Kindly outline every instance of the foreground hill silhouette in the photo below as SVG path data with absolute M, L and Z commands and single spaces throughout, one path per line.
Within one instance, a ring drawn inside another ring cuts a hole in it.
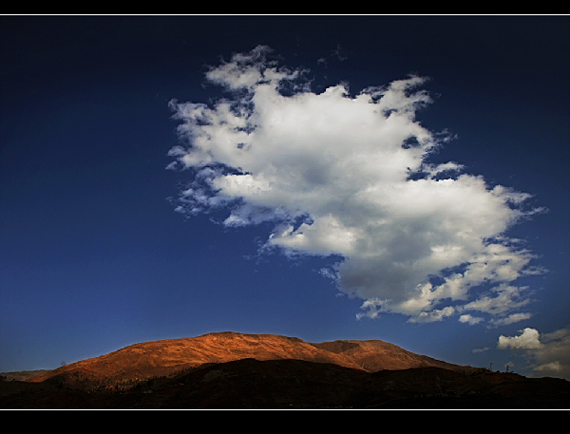
M 31 378 L 26 381 L 0 382 L 0 408 L 570 408 L 570 381 L 550 378 L 531 379 L 512 373 L 496 373 L 481 369 L 450 364 L 410 352 L 382 341 L 339 341 L 314 344 L 298 339 L 275 335 L 256 335 L 225 332 L 210 334 L 194 338 L 167 340 L 133 345 L 103 356 L 64 366 Z

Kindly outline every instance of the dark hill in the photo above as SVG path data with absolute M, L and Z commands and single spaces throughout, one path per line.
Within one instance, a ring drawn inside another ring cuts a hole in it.
M 125 392 L 93 391 L 89 392 L 47 382 L 41 383 L 16 382 L 0 384 L 0 408 L 226 408 L 230 409 L 251 408 L 315 408 L 480 408 L 484 409 L 511 408 L 570 408 L 570 383 L 564 380 L 548 378 L 531 379 L 515 374 L 484 371 L 465 373 L 436 367 L 416 368 L 401 370 L 384 370 L 373 373 L 326 363 L 318 363 L 292 359 L 263 361 L 248 358 L 229 362 L 204 365 L 181 372 L 172 377 L 161 377 L 142 382 Z M 5 386 L 27 388 L 7 394 Z

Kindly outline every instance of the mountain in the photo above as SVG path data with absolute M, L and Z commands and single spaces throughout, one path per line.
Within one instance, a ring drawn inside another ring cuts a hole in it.
M 570 408 L 570 382 L 552 378 L 528 378 L 512 373 L 503 373 L 451 364 L 407 351 L 395 345 L 377 340 L 343 340 L 310 344 L 298 338 L 267 334 L 249 334 L 222 332 L 190 338 L 165 340 L 135 344 L 105 355 L 71 364 L 19 381 L 0 378 L 0 408 L 232 408 L 529 408 Z
M 254 359 L 259 361 L 280 360 L 298 360 L 316 363 L 326 363 L 365 372 L 376 372 L 382 370 L 399 370 L 423 367 L 435 367 L 458 372 L 472 372 L 475 368 L 451 364 L 407 351 L 395 345 L 378 340 L 359 341 L 355 340 L 346 340 L 318 343 L 309 343 L 297 338 L 268 334 L 248 334 L 229 332 L 220 332 L 189 338 L 164 340 L 135 344 L 105 355 L 71 364 L 41 374 L 26 380 L 37 383 L 47 381 L 85 390 L 103 389 L 122 390 L 129 388 L 142 381 L 155 377 L 172 376 L 181 371 L 212 363 L 218 364 L 247 359 Z

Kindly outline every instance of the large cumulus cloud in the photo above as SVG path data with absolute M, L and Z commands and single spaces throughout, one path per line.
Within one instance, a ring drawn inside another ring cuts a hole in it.
M 248 53 L 237 54 L 206 72 L 207 81 L 222 86 L 229 96 L 209 104 L 171 101 L 182 143 L 170 150 L 174 166 L 189 171 L 190 182 L 179 194 L 178 210 L 191 214 L 226 208 L 229 212 L 223 223 L 233 227 L 270 222 L 274 224 L 264 247 L 280 249 L 288 254 L 337 255 L 343 259 L 324 274 L 334 279 L 340 291 L 363 300 L 361 316 L 377 317 L 383 311 L 408 315 L 411 321 L 433 321 L 459 314 L 477 324 L 479 314 L 490 315 L 495 322 L 526 315 L 519 311 L 528 303 L 526 288 L 513 284 L 521 276 L 538 272 L 530 263 L 534 256 L 504 235 L 520 218 L 534 211 L 524 211 L 523 204 L 530 196 L 501 186 L 489 186 L 482 177 L 464 173 L 462 165 L 452 161 L 437 165 L 429 163 L 429 155 L 446 141 L 445 136 L 427 130 L 416 118 L 417 111 L 431 102 L 428 93 L 420 88 L 426 80 L 416 75 L 381 86 L 372 86 L 352 96 L 345 84 L 334 85 L 319 93 L 313 92 L 303 70 L 284 68 L 269 59 L 270 49 L 261 45 Z M 474 291 L 486 284 L 486 292 Z

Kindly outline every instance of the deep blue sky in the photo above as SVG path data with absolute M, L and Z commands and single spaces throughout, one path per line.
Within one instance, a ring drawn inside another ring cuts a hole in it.
M 382 339 L 416 352 L 456 363 L 500 367 L 511 361 L 522 372 L 526 361 L 517 353 L 496 349 L 499 335 L 515 336 L 526 326 L 547 334 L 570 326 L 568 199 L 570 38 L 568 17 L 292 17 L 32 17 L 2 16 L 0 24 L 0 371 L 48 368 L 107 353 L 136 342 L 191 336 L 220 330 L 291 335 L 313 342 L 340 339 Z M 464 163 L 467 172 L 482 175 L 490 184 L 502 184 L 533 195 L 532 204 L 550 210 L 515 226 L 508 234 L 524 239 L 548 273 L 527 278 L 534 291 L 531 319 L 496 328 L 459 323 L 457 319 L 426 324 L 407 324 L 407 317 L 389 313 L 376 320 L 354 318 L 363 300 L 339 296 L 333 284 L 316 272 L 331 260 L 313 257 L 291 260 L 280 254 L 257 255 L 271 228 L 265 225 L 231 229 L 212 223 L 208 214 L 185 218 L 167 198 L 175 196 L 189 174 L 164 169 L 173 160 L 166 154 L 177 142 L 169 100 L 207 102 L 220 95 L 219 89 L 204 82 L 205 69 L 236 52 L 247 52 L 260 43 L 272 47 L 285 65 L 310 68 L 315 92 L 345 80 L 355 92 L 367 86 L 385 84 L 413 73 L 432 78 L 424 86 L 435 100 L 420 116 L 423 124 L 434 131 L 448 130 L 458 137 L 433 157 L 434 161 Z

